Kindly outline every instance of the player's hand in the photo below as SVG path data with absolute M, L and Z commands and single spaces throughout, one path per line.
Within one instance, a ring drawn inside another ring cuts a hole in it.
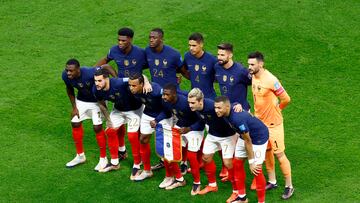
M 143 89 L 143 93 L 147 94 L 148 93 L 152 92 L 152 87 L 150 83 L 145 83 Z
M 189 132 L 190 132 L 191 128 L 190 130 L 190 127 L 183 127 L 179 129 L 180 134 L 185 134 Z
M 256 165 L 254 162 L 253 164 L 249 164 L 249 167 L 252 174 L 256 176 L 259 174 L 261 169 L 262 169 L 262 165 Z
M 150 126 L 153 128 L 155 128 L 157 123 L 155 120 L 151 120 L 153 121 L 150 121 Z
M 72 117 L 77 116 L 79 119 L 80 117 L 79 116 L 79 112 L 77 108 L 78 107 L 74 107 L 71 113 L 71 118 L 74 118 Z
M 234 104 L 233 110 L 236 112 L 242 112 L 243 110 L 242 105 L 240 104 L 236 104 L 235 106 Z

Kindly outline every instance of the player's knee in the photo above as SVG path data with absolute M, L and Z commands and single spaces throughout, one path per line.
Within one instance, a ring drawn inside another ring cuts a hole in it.
M 149 143 L 150 139 L 151 136 L 142 134 L 140 136 L 140 142 L 141 144 L 145 144 Z
M 286 156 L 284 152 L 279 152 L 281 153 L 276 153 L 275 155 L 278 160 L 282 158 L 283 156 L 287 157 Z
M 79 128 L 81 126 L 81 122 L 75 123 L 76 122 L 71 122 L 72 129 L 73 128 Z
M 93 125 L 93 130 L 94 128 L 95 133 L 98 133 L 102 131 L 102 125 Z
M 211 156 L 205 155 L 203 155 L 202 158 L 203 162 L 206 163 L 206 164 L 211 162 L 212 160 Z
M 233 168 L 233 164 L 232 159 L 223 159 L 223 162 L 226 168 L 230 169 Z

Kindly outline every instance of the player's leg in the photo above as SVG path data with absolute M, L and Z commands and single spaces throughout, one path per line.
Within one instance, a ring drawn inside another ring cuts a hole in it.
M 272 143 L 275 156 L 279 162 L 280 168 L 285 179 L 285 187 L 284 192 L 282 196 L 283 199 L 289 199 L 292 195 L 294 191 L 293 184 L 292 186 L 291 169 L 291 165 L 285 153 L 284 133 L 284 129 L 283 124 L 277 126 L 272 129 L 274 136 L 274 142 Z
M 169 186 L 165 187 L 166 190 L 170 190 L 174 189 L 178 187 L 181 187 L 186 185 L 186 182 L 181 173 L 180 167 L 179 166 L 177 162 L 171 162 L 170 164 L 169 162 L 169 167 L 171 172 L 172 172 L 175 179 Z
M 266 153 L 265 162 L 267 172 L 268 176 L 268 181 L 266 186 L 266 190 L 269 190 L 277 188 L 277 183 L 275 170 L 275 166 L 274 149 L 278 150 L 276 148 L 277 145 L 274 139 L 276 132 L 273 127 L 268 127 L 269 133 L 269 140 Z
M 165 176 L 165 177 L 163 181 L 159 184 L 159 188 L 164 189 L 172 184 L 174 181 L 175 180 L 172 172 L 169 165 L 169 162 L 165 161 L 164 160 Z
M 76 100 L 76 104 L 79 112 L 79 118 L 78 116 L 74 116 L 71 121 L 72 130 L 72 134 L 76 150 L 76 154 L 75 158 L 66 164 L 66 167 L 73 167 L 80 164 L 85 163 L 86 159 L 84 151 L 83 143 L 84 129 L 83 131 L 82 121 L 90 118 L 87 114 L 87 110 L 89 110 L 90 109 L 86 102 L 81 102 L 83 101 Z
M 235 183 L 234 176 L 233 158 L 235 150 L 235 148 L 238 136 L 236 135 L 217 139 L 220 146 L 221 146 L 223 163 L 228 170 L 228 180 L 232 183 L 233 189 L 233 191 L 231 195 L 228 199 L 230 201 L 229 199 L 233 199 L 231 198 L 235 196 L 233 194 L 237 192 L 237 187 Z
M 117 132 L 119 143 L 118 153 L 119 161 L 121 161 L 127 158 L 128 155 L 126 149 L 125 142 L 126 126 L 125 124 L 124 124 L 119 127 Z
M 151 155 L 150 140 L 151 136 L 154 131 L 154 128 L 151 128 L 150 123 L 150 121 L 154 120 L 154 118 L 149 116 L 145 114 L 142 114 L 140 124 L 140 154 L 142 162 L 144 166 L 144 171 L 147 171 L 149 174 L 151 170 L 150 159 Z M 136 180 L 143 180 L 144 178 L 139 176 L 141 173 L 134 178 Z
M 231 202 L 238 198 L 242 200 L 246 200 L 246 191 L 245 182 L 246 174 L 244 166 L 244 162 L 247 156 L 245 148 L 245 144 L 243 139 L 238 139 L 236 144 L 235 151 L 235 157 L 233 160 L 234 179 L 233 184 L 233 191 L 232 195 L 228 198 L 227 202 Z
M 262 167 L 256 176 L 255 175 L 256 183 L 256 190 L 258 198 L 258 202 L 265 202 L 266 184 L 266 180 L 262 170 Z M 265 159 L 267 147 L 267 142 L 261 145 L 253 145 L 254 161 L 256 165 L 262 165 Z
M 203 138 L 203 131 L 191 131 L 183 135 L 183 137 L 187 142 L 188 159 L 190 164 L 191 169 L 191 173 L 193 177 L 193 186 L 191 191 L 191 195 L 197 195 L 201 188 L 200 176 L 200 172 L 199 163 L 197 157 L 197 153 L 200 149 Z
M 105 133 L 102 126 L 102 117 L 100 109 L 97 103 L 94 103 L 91 111 L 91 115 L 93 124 L 93 128 L 96 135 L 97 145 L 98 143 L 100 153 L 99 160 L 98 164 L 96 165 L 94 169 L 95 171 L 99 171 L 101 169 L 105 168 L 108 163 L 108 161 L 106 155 L 106 140 Z
M 216 192 L 218 189 L 216 181 L 216 167 L 215 163 L 213 159 L 213 156 L 216 151 L 220 150 L 220 146 L 217 145 L 216 137 L 210 134 L 208 134 L 204 142 L 203 154 L 204 170 L 206 175 L 208 179 L 208 184 L 205 188 L 198 192 L 198 194 L 203 195 L 208 193 L 209 192 Z
M 119 127 L 125 123 L 125 120 L 121 112 L 116 109 L 112 109 L 114 110 L 110 113 L 110 119 L 112 123 L 113 126 L 110 128 L 106 128 L 105 133 L 106 134 L 108 139 L 107 139 L 109 150 L 111 157 L 110 163 L 103 169 L 100 169 L 99 172 L 107 172 L 112 170 L 116 170 L 120 169 L 120 166 L 118 156 L 118 149 L 119 145 L 118 136 L 117 132 Z

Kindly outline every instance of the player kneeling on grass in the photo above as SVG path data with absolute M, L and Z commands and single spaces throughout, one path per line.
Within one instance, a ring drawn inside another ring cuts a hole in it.
M 62 78 L 66 85 L 67 94 L 72 105 L 71 120 L 73 138 L 75 143 L 77 154 L 75 158 L 66 164 L 66 167 L 73 167 L 86 161 L 83 146 L 83 138 L 84 132 L 82 122 L 87 119 L 92 119 L 93 124 L 93 128 L 96 134 L 96 138 L 100 151 L 100 159 L 98 164 L 96 165 L 95 170 L 97 171 L 101 168 L 105 167 L 107 163 L 106 154 L 106 140 L 104 131 L 102 127 L 102 121 L 100 108 L 95 97 L 91 92 L 92 87 L 94 84 L 94 74 L 97 68 L 87 67 L 80 67 L 79 61 L 75 59 L 69 59 L 66 64 L 66 67 L 62 74 Z M 104 66 L 105 69 L 112 69 L 109 65 Z M 74 88 L 77 89 L 77 94 L 76 99 Z
M 225 96 L 220 96 L 215 99 L 215 109 L 217 116 L 227 118 L 231 126 L 240 136 L 237 142 L 235 151 L 234 170 L 235 183 L 237 186 L 238 192 L 238 196 L 232 200 L 227 200 L 230 202 L 247 202 L 245 187 L 245 178 L 244 161 L 247 156 L 251 173 L 255 176 L 257 186 L 256 191 L 257 189 L 258 202 L 265 202 L 265 191 L 266 181 L 262 171 L 262 164 L 265 159 L 265 155 L 269 136 L 268 128 L 257 118 L 245 111 L 239 112 L 235 112 L 231 106 L 229 99 Z

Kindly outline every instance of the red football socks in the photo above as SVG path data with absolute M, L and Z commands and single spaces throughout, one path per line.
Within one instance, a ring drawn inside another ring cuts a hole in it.
M 75 144 L 77 154 L 80 154 L 84 152 L 83 145 L 83 140 L 84 132 L 82 124 L 80 124 L 80 126 L 76 128 L 73 127 L 72 130 L 73 139 Z
M 135 164 L 137 165 L 140 164 L 141 160 L 140 151 L 140 147 L 139 134 L 136 130 L 136 132 L 128 132 L 128 138 L 131 145 L 132 152 L 134 163 Z
M 108 145 L 111 157 L 111 159 L 117 159 L 118 157 L 118 149 L 119 145 L 117 133 L 117 130 L 112 128 L 107 128 L 105 132 L 108 137 Z
M 96 138 L 100 151 L 100 158 L 105 158 L 106 156 L 106 139 L 104 130 L 102 129 L 100 132 L 96 133 Z

